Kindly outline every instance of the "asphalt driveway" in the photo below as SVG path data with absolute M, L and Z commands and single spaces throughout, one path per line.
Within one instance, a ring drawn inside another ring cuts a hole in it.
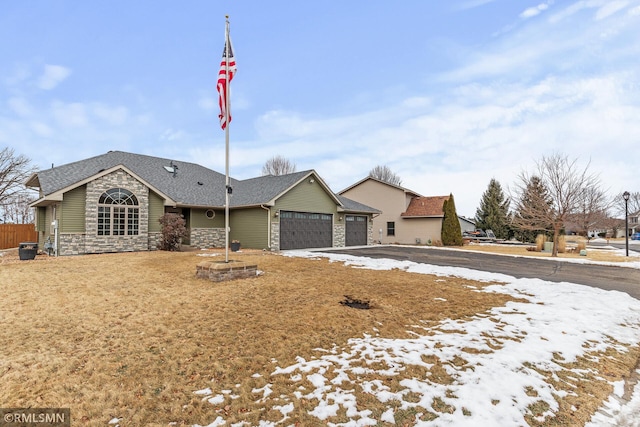
M 632 268 L 575 263 L 544 259 L 504 256 L 477 252 L 450 250 L 442 250 L 426 247 L 384 246 L 370 246 L 368 247 L 350 248 L 323 251 L 342 253 L 373 258 L 385 258 L 444 266 L 463 267 L 477 270 L 507 274 L 519 278 L 539 278 L 547 281 L 576 283 L 608 290 L 615 290 L 624 292 L 635 298 L 640 300 L 640 270 Z

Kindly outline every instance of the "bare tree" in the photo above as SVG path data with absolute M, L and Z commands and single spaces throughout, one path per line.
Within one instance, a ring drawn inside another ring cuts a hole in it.
M 640 192 L 636 191 L 634 192 L 630 191 L 630 196 L 628 202 L 628 214 L 634 214 L 640 211 Z M 624 218 L 625 212 L 625 202 L 623 198 L 623 191 L 619 194 L 615 195 L 612 201 L 614 208 L 616 214 Z
M 390 184 L 399 186 L 402 182 L 401 178 L 396 174 L 387 166 L 378 165 L 371 169 L 369 173 L 369 177 L 375 178 L 382 181 L 386 182 Z
M 35 219 L 34 216 L 34 210 L 29 206 L 37 197 L 37 192 L 29 190 L 24 190 L 26 191 L 16 193 L 7 199 L 6 203 L 0 206 L 0 217 L 4 223 L 25 224 L 33 223 Z
M 267 161 L 264 165 L 262 169 L 262 176 L 271 175 L 275 175 L 275 176 L 288 174 L 291 173 L 296 172 L 296 165 L 289 160 L 280 155 L 276 155 Z
M 610 223 L 608 210 L 611 206 L 611 202 L 604 191 L 598 186 L 592 186 L 584 189 L 581 200 L 578 205 L 576 211 L 570 215 L 569 220 L 573 223 L 577 230 L 578 234 L 584 236 L 588 239 L 590 238 L 589 231 L 601 228 L 609 228 Z
M 522 214 L 514 216 L 514 225 L 526 230 L 539 230 L 546 225 L 548 231 L 553 233 L 553 249 L 552 256 L 556 257 L 558 252 L 558 241 L 561 231 L 572 217 L 579 212 L 584 205 L 585 196 L 590 193 L 600 191 L 600 182 L 597 176 L 589 172 L 589 165 L 583 168 L 578 167 L 577 160 L 570 160 L 566 155 L 554 154 L 548 157 L 543 156 L 541 160 L 536 163 L 536 170 L 534 174 L 522 172 L 516 185 L 514 198 L 516 210 Z M 526 201 L 526 188 L 533 176 L 537 176 L 547 192 L 548 200 Z
M 0 150 L 0 207 L 6 214 L 13 204 L 20 200 L 18 196 L 29 193 L 25 186 L 26 179 L 36 170 L 30 164 L 30 159 L 22 155 L 16 155 L 13 149 L 6 147 Z

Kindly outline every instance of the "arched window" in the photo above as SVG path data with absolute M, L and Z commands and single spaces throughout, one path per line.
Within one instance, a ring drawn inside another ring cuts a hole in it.
M 125 189 L 119 188 L 113 188 L 103 193 L 100 197 L 98 203 L 98 224 L 97 235 L 138 235 L 139 231 L 139 212 L 138 201 L 134 194 Z

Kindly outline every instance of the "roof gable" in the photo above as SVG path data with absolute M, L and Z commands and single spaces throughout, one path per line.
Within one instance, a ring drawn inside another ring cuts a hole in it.
M 361 185 L 366 182 L 371 182 L 376 183 L 397 189 L 412 196 L 420 197 L 422 195 L 418 193 L 398 185 L 392 184 L 382 180 L 369 176 L 353 184 L 337 193 L 337 194 L 341 195 L 347 192 L 352 189 Z
M 449 196 L 434 196 L 430 197 L 414 197 L 411 201 L 406 211 L 401 214 L 402 217 L 443 217 L 444 213 L 443 206 L 445 201 L 449 199 Z
M 202 166 L 192 163 L 117 151 L 111 151 L 102 155 L 44 170 L 38 172 L 37 180 L 45 198 L 65 189 L 72 188 L 79 183 L 89 181 L 116 167 L 122 167 L 147 185 L 155 191 L 179 205 L 223 206 L 225 197 L 225 176 Z M 175 174 L 166 169 L 172 164 Z M 34 182 L 33 177 L 29 182 Z M 233 179 L 232 186 L 236 183 Z
M 277 199 L 281 197 L 301 182 L 308 179 L 317 182 L 323 189 L 334 201 L 338 205 L 342 204 L 336 195 L 318 175 L 314 170 L 306 170 L 308 171 L 295 172 L 290 174 L 278 175 L 268 175 L 249 179 L 238 182 L 239 193 L 238 200 L 235 201 L 236 206 L 256 205 L 260 204 L 273 205 Z
M 147 182 L 141 177 L 134 173 L 126 167 L 122 165 L 118 165 L 108 169 L 102 170 L 96 174 L 83 180 L 76 182 L 69 186 L 60 189 L 52 193 L 49 193 L 47 199 L 63 201 L 63 194 L 96 179 L 114 172 L 118 170 L 122 170 L 164 198 L 169 204 L 175 204 L 171 198 L 156 188 L 151 184 Z

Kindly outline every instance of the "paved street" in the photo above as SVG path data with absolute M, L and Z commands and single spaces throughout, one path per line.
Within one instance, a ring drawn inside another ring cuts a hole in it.
M 608 243 L 604 242 L 596 241 L 589 242 L 589 246 L 598 247 L 602 247 L 611 246 L 620 249 L 625 250 L 625 243 L 617 241 Z M 640 252 L 640 245 L 638 241 L 634 241 L 630 240 L 629 243 L 629 250 L 630 254 L 634 252 Z
M 607 290 L 617 290 L 627 293 L 636 299 L 640 299 L 640 270 L 631 268 L 585 264 L 581 264 L 544 259 L 504 256 L 484 253 L 450 250 L 442 250 L 424 247 L 384 246 L 370 246 L 327 251 L 376 258 L 388 258 L 444 266 L 463 267 L 472 269 L 506 274 L 519 278 L 525 277 L 541 279 L 556 282 L 568 282 L 587 285 Z

